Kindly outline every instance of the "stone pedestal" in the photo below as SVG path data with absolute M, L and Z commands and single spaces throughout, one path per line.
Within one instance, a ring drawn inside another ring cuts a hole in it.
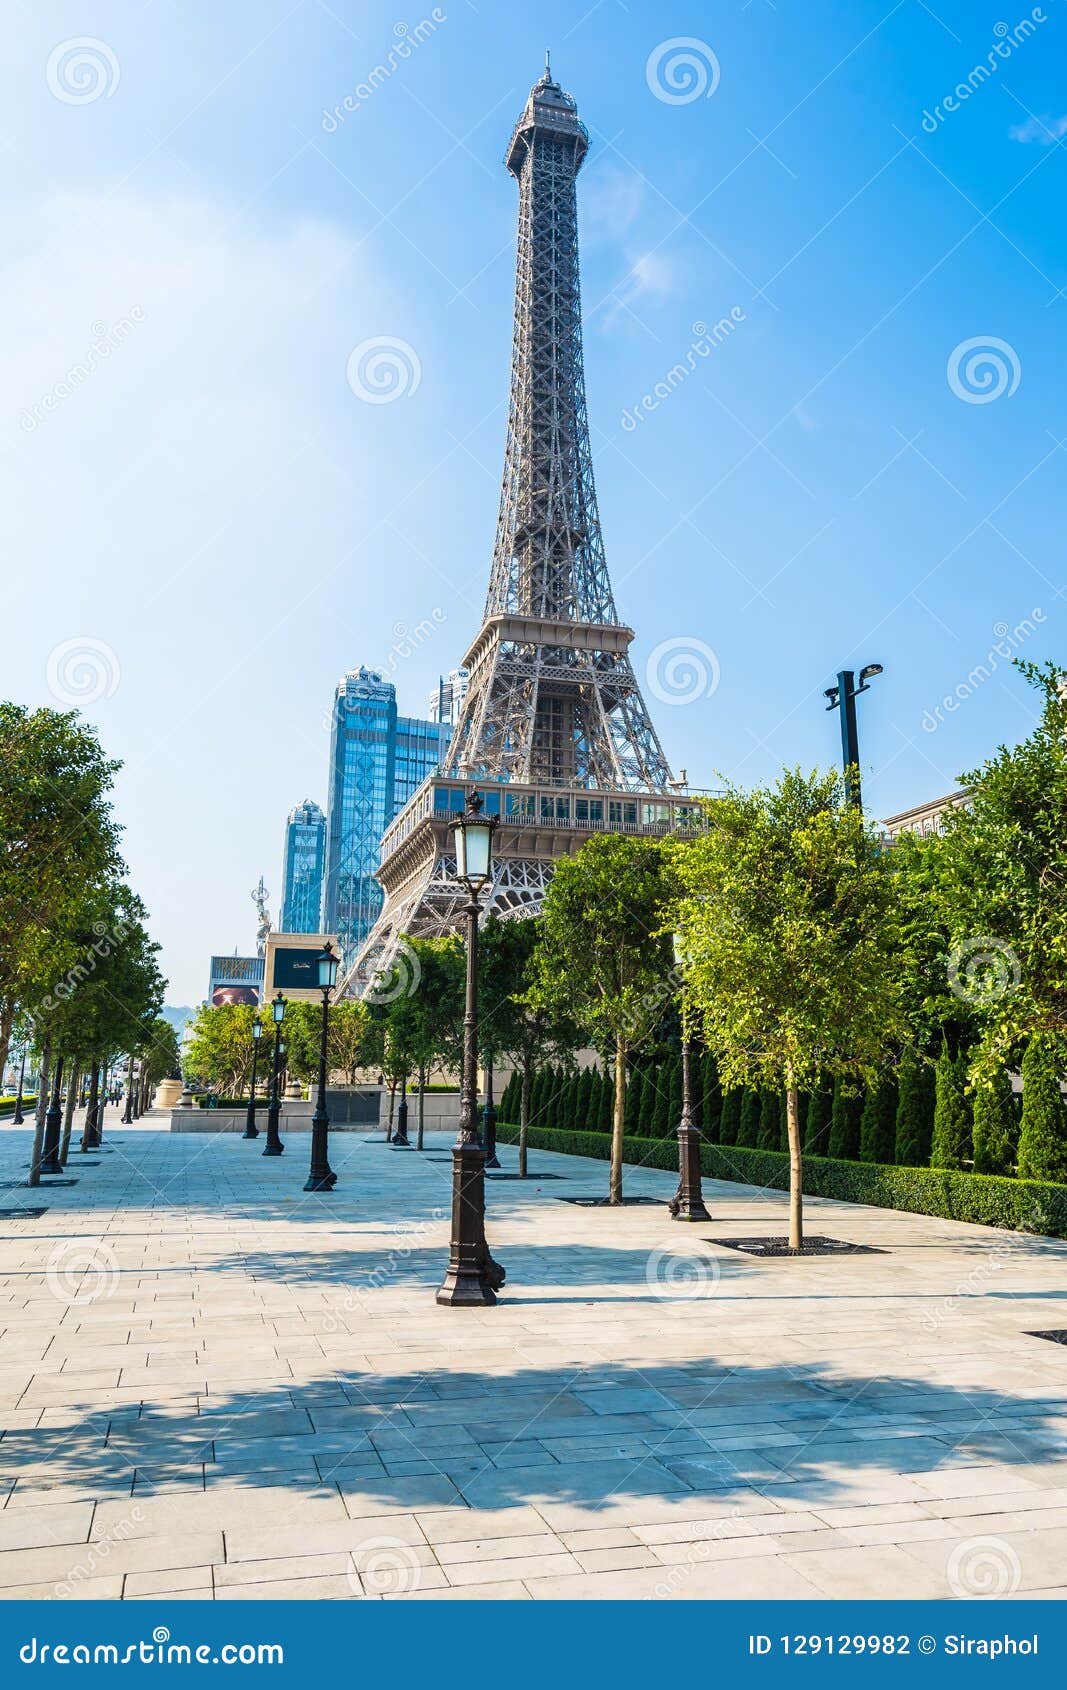
M 155 1096 L 155 1107 L 165 1109 L 173 1109 L 180 1101 L 183 1094 L 182 1082 L 175 1079 L 164 1079 L 158 1086 Z

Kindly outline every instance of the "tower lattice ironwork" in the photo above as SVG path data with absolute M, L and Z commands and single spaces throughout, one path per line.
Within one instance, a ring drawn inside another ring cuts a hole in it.
M 573 98 L 559 87 L 546 67 L 514 129 L 505 162 L 520 187 L 509 421 L 501 497 L 483 626 L 466 660 L 471 675 L 467 699 L 448 752 L 446 769 L 468 778 L 649 790 L 666 786 L 670 772 L 641 696 L 627 651 L 633 633 L 619 620 L 607 571 L 592 466 L 583 367 L 576 180 L 589 144 Z
M 484 907 L 504 916 L 536 913 L 557 858 L 578 848 L 590 831 L 661 831 L 687 823 L 670 788 L 671 773 L 641 694 L 628 652 L 635 633 L 618 616 L 607 570 L 593 475 L 583 367 L 576 180 L 590 144 L 573 98 L 553 79 L 547 64 L 513 131 L 504 161 L 519 186 L 517 260 L 508 435 L 490 579 L 482 627 L 464 659 L 470 684 L 440 772 L 419 791 L 384 836 L 379 877 L 387 894 L 381 916 L 346 980 L 347 989 L 360 991 L 381 978 L 402 934 L 440 933 L 456 926 L 464 897 L 456 889 L 448 818 L 460 798 L 459 782 L 483 787 L 488 809 L 501 817 L 494 887 Z

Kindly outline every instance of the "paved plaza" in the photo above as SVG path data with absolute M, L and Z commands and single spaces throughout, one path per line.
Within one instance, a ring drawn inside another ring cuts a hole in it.
M 880 1253 L 769 1261 L 729 1249 L 725 1240 L 784 1231 L 783 1196 L 707 1181 L 711 1225 L 678 1226 L 662 1206 L 676 1183 L 663 1171 L 627 1170 L 628 1196 L 657 1199 L 610 1212 L 566 1201 L 606 1191 L 605 1164 L 531 1151 L 532 1178 L 488 1181 L 489 1240 L 509 1279 L 496 1309 L 465 1311 L 434 1306 L 447 1257 L 450 1141 L 435 1137 L 424 1154 L 393 1150 L 363 1130 L 333 1136 L 334 1194 L 304 1195 L 309 1135 L 295 1133 L 278 1161 L 234 1135 L 171 1136 L 158 1119 L 123 1128 L 110 1110 L 103 1151 L 69 1158 L 77 1184 L 23 1188 L 29 1134 L 0 1128 L 3 1424 L 0 1585 L 6 1598 L 598 1598 L 1067 1596 L 1067 1347 L 1029 1334 L 1067 1326 L 1067 1245 L 920 1217 L 811 1199 L 809 1229 Z M 515 1150 L 503 1146 L 504 1174 L 514 1176 Z M 10 1208 L 44 1208 L 36 1217 L 11 1218 Z

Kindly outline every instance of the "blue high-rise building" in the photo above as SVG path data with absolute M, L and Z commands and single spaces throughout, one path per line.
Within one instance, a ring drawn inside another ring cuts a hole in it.
M 280 928 L 284 932 L 303 933 L 318 933 L 324 873 L 326 821 L 322 810 L 316 802 L 306 800 L 290 812 L 286 824 Z
M 375 922 L 382 903 L 382 890 L 376 878 L 382 834 L 426 777 L 438 767 L 451 730 L 449 725 L 397 715 L 395 687 L 378 673 L 362 667 L 343 676 L 336 690 L 331 736 L 322 931 L 337 934 L 344 957 L 350 961 Z

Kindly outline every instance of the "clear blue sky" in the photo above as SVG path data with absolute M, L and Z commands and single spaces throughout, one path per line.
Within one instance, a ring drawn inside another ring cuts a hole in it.
M 479 620 L 493 534 L 504 436 L 516 194 L 500 155 L 547 46 L 592 135 L 580 193 L 589 406 L 608 561 L 641 676 L 663 641 L 715 652 L 720 679 L 712 697 L 650 704 L 670 759 L 698 782 L 771 780 L 784 762 L 832 763 L 839 741 L 821 694 L 839 667 L 880 660 L 886 672 L 860 702 L 867 799 L 883 815 L 943 792 L 999 742 L 1023 736 L 1034 716 L 1029 689 L 1003 662 L 938 722 L 932 712 L 988 655 L 1001 629 L 1040 614 L 1022 649 L 1036 660 L 1064 654 L 1063 494 L 1067 256 L 1063 0 L 995 8 L 969 0 L 734 0 L 718 5 L 465 3 L 406 10 L 340 0 L 230 0 L 220 8 L 98 1 L 16 7 L 6 22 L 0 164 L 4 174 L 6 396 L 1 508 L 7 566 L 4 693 L 33 705 L 104 687 L 85 712 L 125 766 L 117 792 L 133 881 L 147 901 L 176 1003 L 203 995 L 209 951 L 250 947 L 256 918 L 248 895 L 262 869 L 278 905 L 284 813 L 304 796 L 325 800 L 328 702 L 339 673 L 361 662 L 393 671 L 402 708 L 420 714 L 437 673 L 458 661 Z M 345 380 L 351 349 L 381 335 L 413 348 L 419 379 L 394 403 L 367 404 Z M 636 427 L 623 421 L 732 307 L 735 327 Z M 948 378 L 957 347 L 994 337 L 1000 372 Z M 665 42 L 692 38 L 690 81 Z M 55 49 L 91 32 L 87 64 Z M 409 655 L 401 628 L 425 632 Z

